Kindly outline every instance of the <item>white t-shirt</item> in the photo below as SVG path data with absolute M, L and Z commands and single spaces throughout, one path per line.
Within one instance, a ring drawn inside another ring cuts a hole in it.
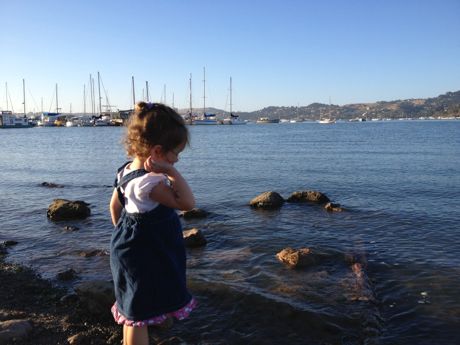
M 152 200 L 149 195 L 154 186 L 163 181 L 167 183 L 168 181 L 166 176 L 162 174 L 158 174 L 151 172 L 139 177 L 138 177 L 130 181 L 122 190 L 125 197 L 125 208 L 128 213 L 143 213 L 151 210 L 157 207 L 159 203 Z M 133 171 L 130 168 L 130 163 L 118 175 L 118 181 L 120 181 L 121 177 L 126 175 Z

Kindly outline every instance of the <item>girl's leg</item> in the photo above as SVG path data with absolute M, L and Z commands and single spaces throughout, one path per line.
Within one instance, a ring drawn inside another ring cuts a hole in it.
M 123 326 L 123 345 L 127 345 L 126 340 L 127 342 L 127 330 L 128 326 L 124 325 Z
M 141 327 L 132 327 L 124 326 L 124 345 L 148 345 L 148 330 L 147 326 Z

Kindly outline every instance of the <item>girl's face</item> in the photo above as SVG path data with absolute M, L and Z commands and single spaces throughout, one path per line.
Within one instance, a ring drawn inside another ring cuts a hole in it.
M 180 153 L 185 149 L 186 143 L 184 143 L 173 149 L 166 152 L 165 152 L 161 149 L 155 152 L 155 157 L 154 158 L 156 161 L 163 162 L 173 165 L 177 162 L 179 161 L 179 157 Z

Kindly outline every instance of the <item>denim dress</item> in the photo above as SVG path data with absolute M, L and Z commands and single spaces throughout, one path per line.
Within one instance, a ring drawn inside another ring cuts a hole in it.
M 110 263 L 115 288 L 116 306 L 119 312 L 127 319 L 134 321 L 146 320 L 158 316 L 176 311 L 190 303 L 192 298 L 186 287 L 186 257 L 180 220 L 175 210 L 160 204 L 154 209 L 144 213 L 129 213 L 123 208 L 121 215 L 112 235 L 110 253 Z M 122 205 L 124 205 L 124 198 L 122 190 L 130 181 L 147 173 L 147 171 L 140 169 L 123 176 L 115 185 Z M 125 166 L 119 168 L 120 172 Z

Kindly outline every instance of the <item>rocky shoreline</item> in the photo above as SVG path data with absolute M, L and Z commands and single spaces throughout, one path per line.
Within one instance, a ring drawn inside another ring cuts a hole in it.
M 9 263 L 5 260 L 7 253 L 6 244 L 0 244 L 0 345 L 24 345 L 28 344 L 41 345 L 73 345 L 88 344 L 97 345 L 122 343 L 122 327 L 115 324 L 108 309 L 102 314 L 96 315 L 88 313 L 82 302 L 78 297 L 74 298 L 64 289 L 52 285 L 50 281 L 43 279 L 32 270 L 20 265 Z M 170 330 L 163 328 L 159 328 L 150 334 L 152 344 L 170 345 L 175 344 L 186 344 L 183 340 L 172 335 Z

